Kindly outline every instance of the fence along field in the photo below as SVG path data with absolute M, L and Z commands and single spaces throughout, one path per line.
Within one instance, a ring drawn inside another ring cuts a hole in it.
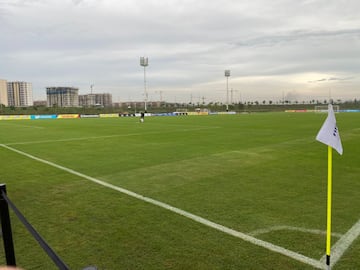
M 87 265 L 95 265 L 100 269 L 318 269 L 312 262 L 320 262 L 325 252 L 326 208 L 326 149 L 314 139 L 326 116 L 319 114 L 292 114 L 278 113 L 225 116 L 161 117 L 148 118 L 143 124 L 132 118 L 23 121 L 0 122 L 0 143 L 1 177 L 7 185 L 8 194 L 34 226 L 72 269 L 80 269 Z M 343 114 L 336 115 L 345 153 L 342 157 L 334 155 L 333 220 L 333 244 L 344 238 L 352 227 L 355 231 L 359 216 L 359 137 L 358 114 Z M 54 269 L 51 263 L 17 222 L 12 219 L 18 265 L 28 269 Z M 270 245 L 265 246 L 233 236 L 150 203 L 89 181 L 88 177 L 134 192 L 213 223 L 252 239 L 258 239 Z M 332 269 L 360 269 L 358 260 L 360 249 L 358 237 L 351 236 L 350 244 Z M 280 253 L 269 247 L 279 247 L 287 252 Z M 306 261 L 288 255 L 292 252 Z

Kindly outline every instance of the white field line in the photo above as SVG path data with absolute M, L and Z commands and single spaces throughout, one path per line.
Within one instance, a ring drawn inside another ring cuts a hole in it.
M 17 124 L 11 124 L 5 123 L 1 123 L 1 125 L 5 125 L 19 127 L 31 128 L 40 129 L 45 129 L 45 127 L 36 126 L 32 126 Z
M 53 140 L 46 140 L 32 141 L 28 141 L 12 143 L 8 143 L 5 145 L 20 145 L 31 144 L 48 143 L 59 142 L 76 141 L 83 140 L 98 139 L 109 138 L 113 137 L 126 136 L 124 135 L 108 135 L 104 136 L 98 136 L 86 137 L 72 138 Z M 126 134 L 127 137 L 128 136 L 137 135 L 139 134 Z
M 199 128 L 199 125 L 179 124 L 167 124 L 166 127 L 179 127 L 190 128 L 188 127 L 193 128 Z M 156 122 L 158 123 L 153 122 L 152 121 L 151 126 L 157 126 L 155 125 L 163 127 L 163 123 Z M 202 126 L 202 128 L 222 128 L 219 126 Z M 136 122 L 140 124 L 142 123 Z
M 220 127 L 206 127 L 204 128 L 196 128 L 179 130 L 175 131 L 161 132 L 156 132 L 138 133 L 118 134 L 111 135 L 97 136 L 86 137 L 70 138 L 65 139 L 49 140 L 29 141 L 11 143 L 7 143 L 4 145 L 22 145 L 29 144 L 48 143 L 58 142 L 77 141 L 85 140 L 98 139 L 108 138 L 117 137 L 127 137 L 131 136 L 148 135 L 160 134 L 169 133 L 173 133 L 193 131 L 203 130 L 210 129 L 215 129 Z
M 250 235 L 255 236 L 262 234 L 268 233 L 274 231 L 284 230 L 297 231 L 307 233 L 322 235 L 326 235 L 326 231 L 314 229 L 309 229 L 298 227 L 281 225 L 279 226 L 275 226 L 263 229 L 256 230 L 249 233 Z M 331 235 L 339 238 L 343 236 L 343 234 L 337 233 L 332 233 Z
M 360 234 L 360 218 L 355 225 L 353 225 L 351 229 L 347 232 L 332 246 L 331 251 L 330 258 L 331 256 L 330 264 L 331 266 L 335 265 L 340 258 L 341 258 L 344 253 L 357 238 Z M 319 260 L 323 263 L 325 263 L 326 259 L 326 255 L 325 255 Z
M 153 199 L 136 193 L 120 187 L 113 185 L 92 177 L 43 159 L 34 156 L 3 144 L 0 144 L 0 146 L 7 149 L 29 158 L 67 172 L 111 189 L 118 191 L 127 195 L 160 207 L 173 212 L 197 222 L 220 231 L 256 245 L 286 256 L 319 269 L 325 269 L 324 264 L 317 260 L 310 258 L 298 253 L 248 235 L 216 223 L 170 205 Z

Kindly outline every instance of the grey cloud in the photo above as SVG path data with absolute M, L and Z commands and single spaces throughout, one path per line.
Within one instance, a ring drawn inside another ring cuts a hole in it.
M 329 79 L 323 78 L 322 79 L 316 80 L 308 81 L 308 83 L 314 83 L 327 81 Z
M 93 80 L 100 89 L 101 84 L 108 89 L 116 89 L 116 94 L 127 96 L 128 88 L 135 92 L 142 86 L 142 70 L 139 64 L 139 56 L 148 56 L 150 61 L 148 72 L 150 89 L 160 88 L 169 89 L 219 89 L 223 79 L 223 70 L 229 68 L 232 72 L 231 81 L 240 81 L 245 77 L 265 77 L 269 81 L 257 81 L 253 89 L 260 91 L 270 85 L 272 89 L 292 84 L 287 82 L 280 85 L 276 82 L 270 82 L 276 77 L 291 78 L 294 74 L 307 73 L 319 73 L 318 85 L 326 85 L 319 82 L 337 82 L 346 81 L 352 83 L 357 80 L 346 79 L 360 72 L 358 61 L 358 49 L 360 45 L 360 22 L 355 8 L 359 2 L 350 0 L 345 8 L 346 12 L 336 13 L 337 3 L 325 1 L 275 1 L 270 4 L 266 1 L 257 0 L 249 1 L 185 1 L 100 0 L 28 0 L 0 2 L 0 17 L 5 12 L 14 12 L 18 16 L 5 16 L 0 26 L 0 33 L 3 38 L 0 44 L 0 76 L 16 77 L 20 79 L 36 80 L 37 84 L 43 86 L 48 82 L 67 82 L 87 88 Z M 309 79 L 304 78 L 303 86 L 306 87 Z M 334 23 L 329 25 L 329 17 Z M 312 87 L 317 83 L 314 79 Z
M 342 78 L 332 77 L 327 80 L 332 81 L 346 81 L 356 79 L 353 77 L 346 77 Z
M 238 46 L 273 46 L 280 43 L 287 42 L 299 41 L 299 40 L 303 41 L 307 39 L 317 39 L 326 37 L 345 37 L 350 36 L 360 38 L 360 28 L 358 29 L 347 29 L 331 31 L 312 31 L 302 30 L 292 31 L 287 33 L 275 35 L 270 35 L 260 36 L 255 38 L 249 39 L 245 39 L 241 41 L 233 43 Z
M 321 82 L 338 81 L 347 81 L 355 79 L 355 77 L 345 77 L 341 78 L 335 77 L 330 77 L 328 78 L 324 78 L 317 80 L 308 81 L 308 83 L 316 83 Z

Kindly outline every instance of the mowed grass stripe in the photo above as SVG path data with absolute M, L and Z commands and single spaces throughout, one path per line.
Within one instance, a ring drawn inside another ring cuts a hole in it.
M 0 128 L 0 142 L 22 142 L 27 141 L 65 139 L 137 133 L 141 135 L 108 138 L 18 145 L 17 149 L 52 162 L 165 203 L 240 232 L 250 232 L 276 226 L 288 226 L 305 228 L 309 230 L 323 230 L 325 226 L 326 186 L 326 147 L 315 141 L 315 136 L 327 115 L 299 114 L 254 114 L 250 115 L 230 116 L 148 118 L 143 126 L 134 119 L 103 119 L 80 121 L 75 120 L 27 122 L 46 127 L 41 133 L 26 127 L 21 134 L 19 128 Z M 358 178 L 360 174 L 359 163 L 358 131 L 359 115 L 339 114 L 337 118 L 345 153 L 342 157 L 334 155 L 334 204 L 333 219 L 334 231 L 345 234 L 358 218 L 360 202 L 358 194 L 360 187 Z M 324 237 L 300 232 L 271 232 L 258 236 L 263 240 L 313 258 L 320 258 L 324 253 Z M 358 242 L 354 242 L 334 269 L 356 269 L 360 266 L 355 258 L 360 256 Z M 268 269 L 255 254 L 241 259 L 248 262 L 248 266 L 239 269 Z M 48 181 L 46 176 L 39 170 L 32 181 L 37 187 Z M 2 171 L 4 175 L 13 175 L 11 163 L 3 162 Z M 22 174 L 27 175 L 41 166 L 35 164 L 30 167 L 19 167 Z M 277 263 L 281 256 L 261 251 L 267 257 L 266 261 Z M 295 260 L 290 267 L 287 263 L 278 265 L 275 269 L 297 269 Z M 229 250 L 245 247 L 249 250 L 257 250 L 244 243 L 234 244 Z M 219 257 L 231 263 L 237 261 L 234 257 L 229 257 L 224 253 Z M 185 262 L 179 259 L 176 265 L 165 269 L 181 269 Z M 217 128 L 180 132 L 193 127 L 212 127 Z M 22 175 L 19 180 L 12 183 L 13 189 L 21 186 Z M 216 256 L 207 245 L 205 249 L 209 256 Z M 191 259 L 196 263 L 203 259 Z M 178 244 L 174 243 L 169 245 L 176 248 Z M 234 269 L 225 263 L 227 269 Z M 214 232 L 210 238 L 219 234 Z M 3 158 L 7 155 L 3 149 Z M 303 265 L 299 269 L 308 269 Z M 49 195 L 49 202 L 54 199 Z M 245 254 L 243 249 L 239 255 Z
M 30 141 L 18 142 L 10 143 L 6 143 L 6 145 L 18 145 L 35 144 L 52 143 L 67 142 L 76 141 L 95 140 L 99 140 L 108 138 L 121 137 L 140 136 L 144 136 L 144 133 L 129 133 L 127 134 L 116 134 L 112 135 L 96 136 L 87 137 L 69 138 L 64 139 L 46 140 Z M 204 127 L 202 128 L 187 128 L 175 131 L 166 131 L 166 133 L 170 133 L 187 132 L 203 130 L 209 129 L 220 128 L 218 127 Z M 149 135 L 164 134 L 164 132 L 147 132 L 146 135 Z
M 312 266 L 319 269 L 325 269 L 324 264 L 316 260 L 284 248 L 256 238 L 251 236 L 234 230 L 208 220 L 201 217 L 182 210 L 178 208 L 172 206 L 153 199 L 105 182 L 100 180 L 75 171 L 71 169 L 61 166 L 26 153 L 6 145 L 0 144 L 0 146 L 7 149 L 32 159 L 46 164 L 56 168 L 86 179 L 98 184 L 125 194 L 135 198 L 149 203 L 160 207 L 188 218 L 202 224 L 215 229 L 236 237 L 243 240 L 289 257 L 301 262 Z

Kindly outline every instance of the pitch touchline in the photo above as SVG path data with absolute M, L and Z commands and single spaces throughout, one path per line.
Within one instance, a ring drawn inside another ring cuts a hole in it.
M 37 157 L 11 147 L 0 143 L 0 146 L 7 149 L 29 158 L 67 172 L 106 187 L 120 192 L 132 197 L 163 208 L 202 224 L 238 238 L 256 245 L 286 256 L 319 269 L 325 269 L 325 265 L 320 261 L 307 257 L 303 255 L 284 248 L 237 231 L 188 212 L 159 201 L 153 199 L 120 187 L 113 185 L 92 177 L 49 161 Z
M 6 145 L 23 145 L 28 144 L 47 143 L 58 142 L 77 141 L 93 139 L 99 139 L 117 137 L 124 137 L 133 136 L 146 135 L 151 134 L 149 135 L 159 134 L 170 133 L 177 132 L 175 133 L 182 132 L 195 131 L 199 130 L 212 129 L 219 128 L 217 127 L 207 127 L 205 128 L 199 128 L 195 129 L 195 128 L 190 129 L 186 129 L 174 131 L 162 132 L 154 132 L 140 133 L 120 134 L 111 135 L 97 136 L 86 137 L 72 138 L 65 139 L 51 140 L 28 141 L 23 142 L 9 143 L 3 144 Z
M 19 127 L 31 128 L 40 129 L 45 129 L 45 127 L 33 126 L 24 125 L 18 124 L 14 124 L 2 123 L 2 125 L 5 125 Z
M 49 140 L 31 141 L 20 142 L 14 143 L 9 143 L 5 145 L 22 145 L 28 144 L 47 143 L 57 142 L 76 141 L 81 140 L 96 139 L 107 138 L 123 136 L 139 135 L 137 134 L 133 134 L 119 135 L 120 134 L 116 135 L 98 136 L 89 137 L 75 138 L 62 139 L 54 140 Z

